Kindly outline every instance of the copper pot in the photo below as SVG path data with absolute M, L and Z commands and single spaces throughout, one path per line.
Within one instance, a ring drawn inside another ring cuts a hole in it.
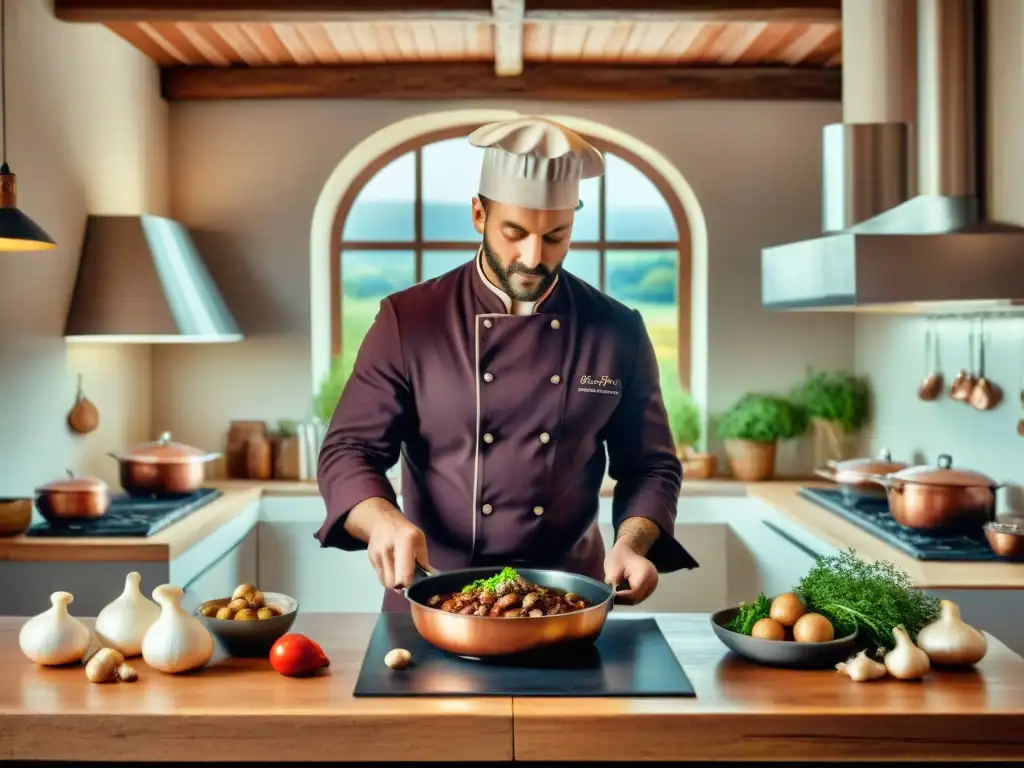
M 515 655 L 563 647 L 587 646 L 601 634 L 615 597 L 615 591 L 608 585 L 586 576 L 558 570 L 516 568 L 523 578 L 540 586 L 574 592 L 588 599 L 593 604 L 589 608 L 562 614 L 538 617 L 498 618 L 451 613 L 426 605 L 434 594 L 460 591 L 464 586 L 478 579 L 492 576 L 501 569 L 476 567 L 426 575 L 416 579 L 403 591 L 410 604 L 414 626 L 422 637 L 436 647 L 457 655 L 477 658 Z M 418 575 L 424 572 L 418 567 Z
M 871 479 L 886 489 L 890 512 L 897 523 L 916 530 L 936 532 L 954 528 L 981 528 L 985 523 L 995 520 L 995 493 L 1002 485 L 983 474 L 969 470 L 953 470 L 951 456 L 939 455 L 936 466 L 924 465 L 912 467 L 893 473 L 873 475 Z
M 137 446 L 127 453 L 107 453 L 120 462 L 120 484 L 129 496 L 173 495 L 190 494 L 200 490 L 205 480 L 205 466 L 207 462 L 220 457 L 220 453 L 210 453 L 194 447 L 172 441 L 170 432 L 164 432 L 159 440 Z
M 36 508 L 47 521 L 55 523 L 93 519 L 103 516 L 110 506 L 110 496 L 107 484 L 99 478 L 84 476 L 75 476 L 71 470 L 67 470 L 67 478 L 57 480 L 36 488 Z
M 851 504 L 861 500 L 885 500 L 888 491 L 870 478 L 877 475 L 886 475 L 905 469 L 908 465 L 903 462 L 893 461 L 890 452 L 884 448 L 877 458 L 857 458 L 840 461 L 831 460 L 827 462 L 828 469 L 814 471 L 817 475 L 833 481 L 839 486 L 846 502 Z

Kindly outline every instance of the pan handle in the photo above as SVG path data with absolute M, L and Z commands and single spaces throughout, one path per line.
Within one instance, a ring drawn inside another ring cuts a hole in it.
M 413 584 L 425 578 L 439 574 L 439 571 L 428 566 L 423 566 L 418 561 L 415 562 Z M 399 585 L 394 587 L 394 591 L 404 594 L 409 585 Z

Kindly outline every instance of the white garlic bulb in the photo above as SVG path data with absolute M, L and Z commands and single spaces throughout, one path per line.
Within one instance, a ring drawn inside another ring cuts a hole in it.
M 161 608 L 160 617 L 146 630 L 142 643 L 142 657 L 150 667 L 166 673 L 177 673 L 199 668 L 208 663 L 214 652 L 214 640 L 204 624 L 184 611 L 180 605 L 183 594 L 182 588 L 166 584 L 153 589 L 153 598 Z
M 89 648 L 92 632 L 80 621 L 69 613 L 68 606 L 73 600 L 73 594 L 60 591 L 51 595 L 51 607 L 46 611 L 26 621 L 19 633 L 19 645 L 22 652 L 30 659 L 38 664 L 48 666 L 56 666 L 80 661 Z
M 143 595 L 140 589 L 141 577 L 139 573 L 133 571 L 127 575 L 123 592 L 120 596 L 103 608 L 97 616 L 94 629 L 103 646 L 118 650 L 126 659 L 142 654 L 142 641 L 146 632 L 160 615 L 160 608 L 151 600 Z

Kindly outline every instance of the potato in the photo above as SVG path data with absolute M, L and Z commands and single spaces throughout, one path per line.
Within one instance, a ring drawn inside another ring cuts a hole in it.
M 770 608 L 770 617 L 776 621 L 784 627 L 791 627 L 795 625 L 799 618 L 807 612 L 807 608 L 802 599 L 796 593 L 786 593 L 776 597 Z
M 232 610 L 237 611 L 250 607 L 249 602 L 244 598 L 234 598 L 227 604 Z
M 834 639 L 834 628 L 828 619 L 818 613 L 806 613 L 798 619 L 793 628 L 793 637 L 796 642 L 826 642 Z
M 213 604 L 204 604 L 200 609 L 201 614 L 206 617 L 215 617 L 220 609 L 217 605 Z
M 256 611 L 250 608 L 245 608 L 236 612 L 234 619 L 236 621 L 247 621 L 258 620 L 258 616 Z
M 242 584 L 235 589 L 232 595 L 232 599 L 247 598 L 248 595 L 258 592 L 256 586 L 249 584 Z
M 755 623 L 751 631 L 752 637 L 770 640 L 785 640 L 785 630 L 779 622 L 771 618 L 764 618 Z
M 231 620 L 234 618 L 236 611 L 228 605 L 225 605 L 218 609 L 216 613 L 216 619 Z
M 257 615 L 258 619 L 267 619 L 272 618 L 277 615 L 272 608 L 265 606 L 257 609 Z

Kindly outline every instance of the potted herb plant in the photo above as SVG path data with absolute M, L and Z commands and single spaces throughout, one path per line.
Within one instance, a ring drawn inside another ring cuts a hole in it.
M 776 449 L 778 441 L 792 439 L 804 433 L 807 428 L 807 417 L 805 411 L 793 401 L 778 395 L 752 393 L 744 396 L 722 415 L 717 424 L 718 436 L 723 439 L 727 458 L 735 478 L 746 481 L 762 481 L 774 477 Z
M 802 407 L 809 419 L 814 435 L 816 465 L 821 466 L 830 460 L 841 461 L 849 457 L 852 442 L 850 438 L 861 430 L 869 415 L 869 386 L 866 379 L 844 372 L 813 372 L 789 394 L 791 399 Z
M 702 434 L 701 415 L 699 407 L 687 391 L 680 389 L 665 395 L 665 403 L 671 431 L 679 457 L 683 465 L 683 479 L 708 479 L 716 474 L 717 458 L 714 454 L 698 452 L 697 447 Z
M 334 356 L 331 361 L 330 367 L 322 379 L 313 403 L 313 413 L 321 424 L 329 424 L 351 372 L 351 363 L 344 360 L 339 356 Z

